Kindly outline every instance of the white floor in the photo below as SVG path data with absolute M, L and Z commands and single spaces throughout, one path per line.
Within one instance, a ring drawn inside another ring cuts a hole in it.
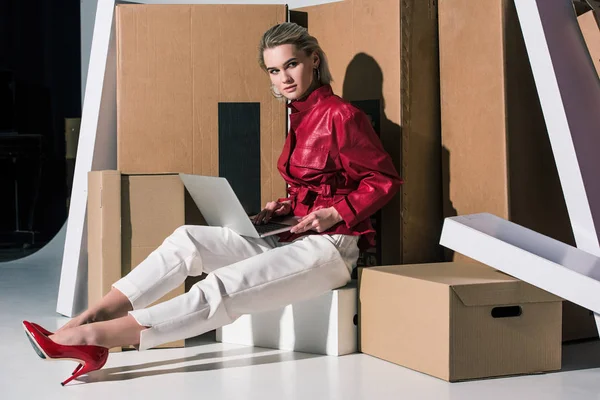
M 452 384 L 359 353 L 339 358 L 214 343 L 208 336 L 188 341 L 186 349 L 151 350 L 144 352 L 129 351 L 111 354 L 105 367 L 63 388 L 59 384 L 77 365 L 71 361 L 43 361 L 34 353 L 21 327 L 21 320 L 33 320 L 53 330 L 67 320 L 54 312 L 59 278 L 59 264 L 52 259 L 48 264 L 36 265 L 38 261 L 0 264 L 0 399 L 98 399 L 177 398 L 266 400 L 271 399 L 374 399 L 529 399 L 600 399 L 600 341 L 564 346 L 562 372 L 543 375 L 494 379 Z

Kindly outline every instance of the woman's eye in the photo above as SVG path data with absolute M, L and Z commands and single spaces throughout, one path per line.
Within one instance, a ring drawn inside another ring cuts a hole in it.
M 278 70 L 270 70 L 270 74 L 275 75 L 277 74 Z
M 292 67 L 292 68 L 298 65 L 298 63 L 296 62 L 292 62 L 288 64 L 288 67 Z

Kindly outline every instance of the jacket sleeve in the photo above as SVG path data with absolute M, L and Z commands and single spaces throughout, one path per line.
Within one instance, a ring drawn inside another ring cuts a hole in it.
M 338 143 L 339 157 L 343 168 L 350 178 L 358 183 L 358 188 L 333 205 L 349 228 L 371 216 L 388 202 L 398 191 L 402 182 L 392 162 L 390 155 L 386 152 L 366 115 L 361 111 L 355 110 L 348 116 L 334 117 L 334 123 L 335 135 Z

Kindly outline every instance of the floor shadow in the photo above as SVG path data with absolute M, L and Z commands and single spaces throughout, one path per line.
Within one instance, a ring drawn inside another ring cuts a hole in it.
M 441 160 L 442 166 L 442 197 L 443 217 L 445 218 L 457 216 L 457 211 L 452 202 L 450 194 L 450 151 L 444 146 L 442 146 Z M 444 247 L 444 252 L 443 256 L 445 261 L 452 261 L 454 258 L 454 251 Z
M 123 372 L 134 371 L 140 369 L 144 369 L 181 363 L 212 359 L 254 354 L 258 354 L 264 352 L 271 351 L 273 350 L 251 347 L 245 347 L 245 348 L 217 351 L 213 352 L 199 353 L 193 356 L 184 357 L 170 360 L 164 360 L 120 367 L 108 368 L 103 369 L 102 371 L 109 374 Z
M 132 368 L 112 368 L 95 371 L 85 376 L 79 378 L 78 381 L 87 383 L 129 380 L 146 377 L 178 373 L 209 371 L 228 368 L 235 368 L 300 360 L 309 358 L 320 357 L 317 355 L 302 353 L 289 352 L 279 354 L 220 361 L 208 363 L 202 363 L 169 369 L 162 369 L 147 371 L 132 371 Z M 178 359 L 160 362 L 141 364 L 144 368 L 160 365 L 167 365 L 181 362 L 186 359 Z M 199 359 L 206 358 L 203 354 Z M 255 351 L 256 348 L 249 348 Z M 270 351 L 266 349 L 262 351 Z
M 561 372 L 572 371 L 587 369 L 600 368 L 600 340 L 588 340 L 590 341 L 575 342 L 563 345 L 562 362 L 562 367 Z

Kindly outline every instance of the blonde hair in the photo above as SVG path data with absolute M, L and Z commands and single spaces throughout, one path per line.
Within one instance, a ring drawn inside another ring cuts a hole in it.
M 321 84 L 329 84 L 333 81 L 326 56 L 319 44 L 316 38 L 312 36 L 308 33 L 307 29 L 295 23 L 290 22 L 286 22 L 274 26 L 265 32 L 260 42 L 259 49 L 259 65 L 264 71 L 268 71 L 264 61 L 263 52 L 267 49 L 273 48 L 285 44 L 293 44 L 297 50 L 304 51 L 307 56 L 311 55 L 315 51 L 319 57 L 320 61 L 318 68 Z

